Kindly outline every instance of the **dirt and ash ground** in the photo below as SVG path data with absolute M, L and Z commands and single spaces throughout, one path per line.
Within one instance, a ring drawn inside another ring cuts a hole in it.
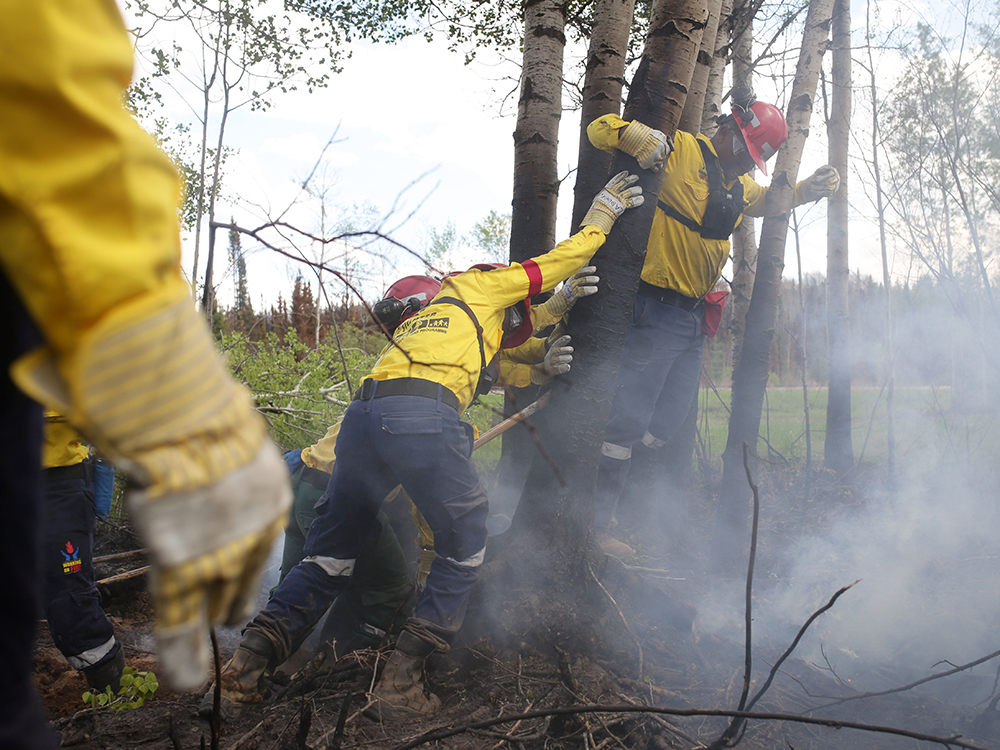
M 617 711 L 530 718 L 442 734 L 507 715 L 592 704 L 701 709 L 735 709 L 743 686 L 744 644 L 711 636 L 690 623 L 695 604 L 719 581 L 720 574 L 708 572 L 700 548 L 709 534 L 711 511 L 693 506 L 689 531 L 682 536 L 645 521 L 647 509 L 624 509 L 620 534 L 638 547 L 641 556 L 629 570 L 613 560 L 600 576 L 607 581 L 632 652 L 606 653 L 598 644 L 586 655 L 533 646 L 505 637 L 502 650 L 488 637 L 430 658 L 428 680 L 445 705 L 436 716 L 394 724 L 377 722 L 364 713 L 381 658 L 376 652 L 363 652 L 335 663 L 297 662 L 303 666 L 296 675 L 279 674 L 269 684 L 269 698 L 222 728 L 217 747 L 232 749 L 406 748 L 418 745 L 485 750 L 644 748 L 697 748 L 709 745 L 724 731 L 729 719 L 713 716 L 686 717 Z M 136 711 L 85 710 L 80 697 L 87 686 L 52 645 L 43 624 L 36 653 L 37 682 L 52 721 L 62 735 L 62 746 L 91 750 L 185 750 L 212 746 L 212 727 L 196 715 L 201 693 L 174 693 L 162 685 L 155 698 Z M 957 735 L 984 747 L 1000 748 L 1000 727 L 995 701 L 976 707 L 961 706 L 918 689 L 807 713 L 813 707 L 856 692 L 828 670 L 791 655 L 755 710 L 850 720 L 943 736 Z M 890 735 L 774 721 L 753 721 L 738 739 L 745 748 L 904 748 L 921 743 Z M 104 601 L 132 667 L 159 673 L 151 639 L 152 623 L 143 577 L 104 588 Z M 765 551 L 798 528 L 816 523 L 817 493 L 839 504 L 860 502 L 851 488 L 824 484 L 817 477 L 811 509 L 790 504 L 777 515 L 762 517 L 758 571 L 782 574 Z M 753 693 L 761 684 L 786 643 L 755 644 Z M 98 555 L 138 546 L 127 529 L 102 526 Z M 798 478 L 776 474 L 763 482 L 762 490 L 795 496 Z M 881 664 L 880 685 L 906 685 L 910 680 Z M 143 562 L 140 557 L 98 569 L 99 577 L 113 575 Z M 224 662 L 234 652 L 238 637 L 232 632 L 219 636 Z M 643 582 L 639 598 L 614 586 L 639 577 Z M 656 608 L 636 603 L 635 598 L 659 600 Z

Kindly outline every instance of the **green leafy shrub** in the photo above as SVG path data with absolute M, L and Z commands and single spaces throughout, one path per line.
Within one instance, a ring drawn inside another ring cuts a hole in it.
M 158 681 L 154 673 L 137 671 L 130 667 L 125 666 L 120 682 L 120 688 L 116 695 L 110 686 L 102 692 L 95 692 L 87 691 L 82 696 L 83 702 L 92 708 L 104 708 L 115 710 L 136 709 L 141 707 L 148 699 L 152 698 L 159 686 Z

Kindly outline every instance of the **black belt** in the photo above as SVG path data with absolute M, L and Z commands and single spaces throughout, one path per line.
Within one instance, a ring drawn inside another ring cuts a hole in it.
M 638 293 L 653 299 L 663 304 L 675 306 L 690 312 L 697 310 L 704 302 L 703 298 L 696 298 L 685 296 L 674 290 L 656 286 L 642 280 L 639 281 Z
M 56 481 L 68 479 L 86 479 L 88 475 L 86 465 L 82 462 L 77 464 L 68 466 L 62 466 L 46 468 L 44 472 L 45 481 Z
M 442 403 L 447 404 L 459 412 L 459 402 L 457 396 L 449 389 L 435 382 L 419 378 L 397 378 L 388 380 L 378 381 L 369 378 L 364 380 L 361 386 L 354 394 L 353 400 L 365 400 L 396 395 L 411 395 L 420 396 L 437 400 L 439 396 Z
M 329 473 L 307 466 L 303 466 L 301 475 L 301 479 L 307 482 L 317 489 L 326 490 L 331 476 Z

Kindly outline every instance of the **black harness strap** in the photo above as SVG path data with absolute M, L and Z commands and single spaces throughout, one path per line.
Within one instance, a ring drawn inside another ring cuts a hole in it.
M 469 306 L 461 299 L 449 296 L 442 296 L 434 299 L 430 304 L 450 304 L 458 307 L 466 313 L 474 324 L 477 334 L 481 359 L 481 367 L 475 395 L 480 395 L 489 391 L 498 378 L 497 370 L 491 370 L 496 358 L 488 364 L 485 359 L 484 338 L 484 332 L 475 314 Z
M 705 239 L 721 240 L 728 239 L 731 235 L 742 214 L 744 193 L 742 182 L 737 178 L 732 188 L 727 190 L 723 185 L 723 173 L 717 157 L 711 150 L 707 142 L 699 138 L 698 142 L 704 158 L 709 185 L 709 193 L 708 200 L 701 224 L 682 214 L 675 208 L 660 200 L 657 205 L 666 215 L 682 224 L 689 229 L 698 233 Z

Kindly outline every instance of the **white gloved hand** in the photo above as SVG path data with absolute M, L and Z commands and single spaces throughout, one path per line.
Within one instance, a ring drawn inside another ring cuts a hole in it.
M 671 139 L 662 132 L 651 128 L 638 121 L 632 121 L 619 136 L 618 149 L 636 158 L 641 169 L 656 169 L 669 156 L 673 148 Z
M 836 193 L 839 187 L 840 179 L 839 172 L 832 165 L 826 165 L 817 169 L 813 174 L 802 181 L 799 186 L 801 199 L 803 203 L 813 202 L 822 198 L 827 198 Z
M 573 347 L 569 345 L 571 339 L 570 335 L 563 335 L 553 342 L 546 353 L 542 363 L 532 366 L 532 383 L 541 384 L 553 377 L 564 374 L 570 371 L 571 367 Z
M 626 209 L 641 206 L 644 201 L 641 187 L 635 184 L 639 179 L 637 175 L 631 175 L 626 171 L 622 171 L 613 177 L 595 198 L 593 203 L 581 223 L 581 227 L 596 226 L 603 231 L 605 235 L 609 234 L 616 220 Z

